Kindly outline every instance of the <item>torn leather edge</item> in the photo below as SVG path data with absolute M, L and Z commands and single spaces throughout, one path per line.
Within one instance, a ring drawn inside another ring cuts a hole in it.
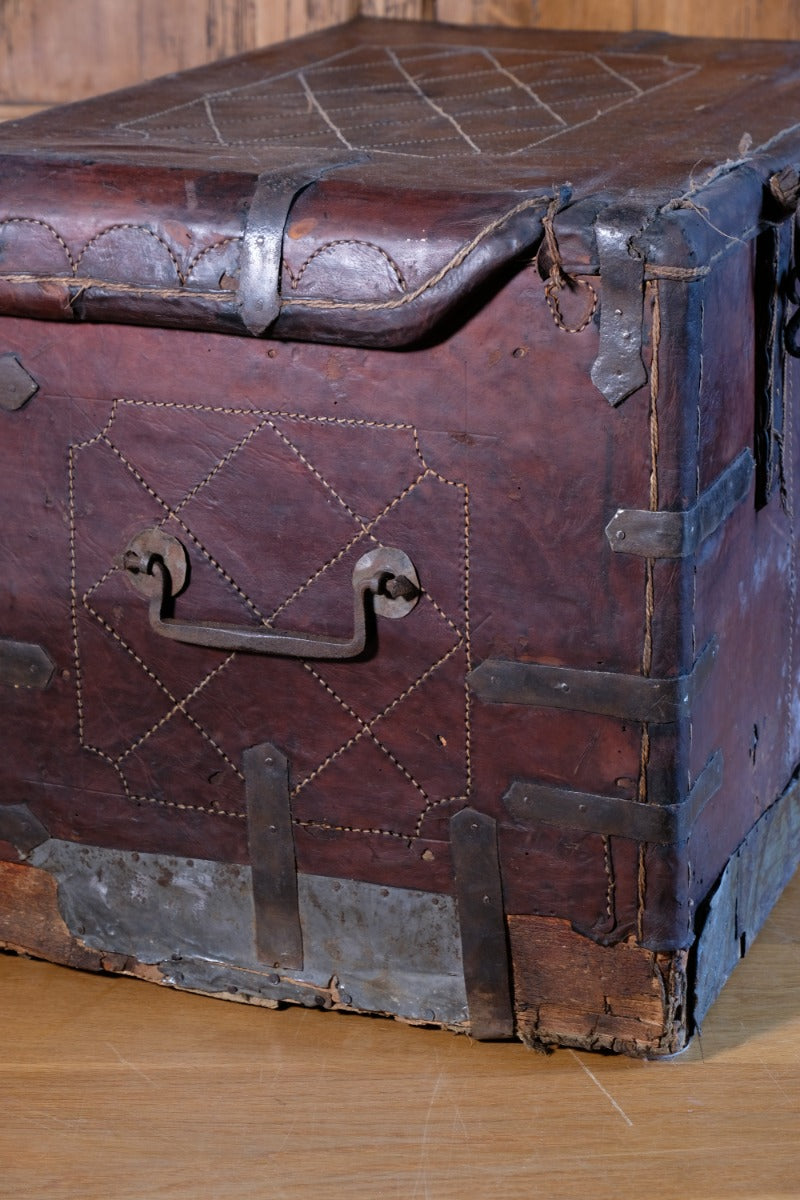
M 723 775 L 723 753 L 719 750 L 712 755 L 687 796 L 680 802 L 666 805 L 650 804 L 624 798 L 582 792 L 526 780 L 515 780 L 503 797 L 503 804 L 514 821 L 525 826 L 540 824 L 569 828 L 602 835 L 623 837 L 642 843 L 680 846 L 688 840 L 694 824 L 708 802 L 721 787 Z
M 497 837 L 497 824 L 494 818 L 467 807 L 455 814 L 450 821 L 451 851 L 454 869 L 456 897 L 461 938 L 463 966 L 471 1036 L 478 1040 L 506 1040 L 515 1036 L 508 940 L 504 909 Z
M 633 554 L 649 558 L 684 558 L 693 555 L 704 541 L 716 531 L 748 496 L 756 463 L 749 449 L 744 449 L 687 510 L 679 511 L 618 509 L 604 530 L 610 546 L 615 553 Z
M 718 638 L 712 637 L 701 651 L 690 672 L 681 676 L 658 678 L 627 674 L 494 659 L 486 659 L 467 676 L 469 687 L 483 702 L 527 705 L 589 712 L 649 723 L 670 723 L 683 717 L 708 680 L 719 649 Z

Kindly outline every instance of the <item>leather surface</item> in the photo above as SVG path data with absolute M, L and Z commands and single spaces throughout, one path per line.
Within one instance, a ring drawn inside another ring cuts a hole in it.
M 272 335 L 382 345 L 418 340 L 512 259 L 535 252 L 548 203 L 598 196 L 610 201 L 642 188 L 652 195 L 652 213 L 684 196 L 712 172 L 752 162 L 763 172 L 797 158 L 799 142 L 791 120 L 800 99 L 792 44 L 703 42 L 651 35 L 604 35 L 463 29 L 361 20 L 333 31 L 7 125 L 0 130 L 3 182 L 0 191 L 0 305 L 5 312 L 58 318 L 135 322 L 243 333 L 259 330 L 237 288 L 252 256 L 246 233 L 259 178 L 284 179 L 284 203 L 270 218 L 270 240 L 283 243 L 282 267 L 275 252 L 263 284 Z M 308 187 L 291 207 L 298 164 L 321 160 L 340 163 L 333 177 Z
M 782 485 L 760 511 L 748 499 L 691 560 L 653 562 L 611 551 L 603 532 L 617 507 L 685 509 L 752 440 L 756 384 L 754 239 L 764 220 L 763 187 L 769 169 L 796 152 L 794 47 L 685 43 L 672 39 L 493 33 L 484 100 L 500 123 L 454 103 L 475 104 L 475 50 L 485 33 L 425 28 L 432 64 L 415 27 L 359 23 L 341 32 L 164 82 L 101 104 L 90 103 L 4 131 L 1 304 L 9 315 L 2 323 L 0 354 L 16 354 L 40 388 L 22 410 L 3 414 L 2 550 L 7 567 L 2 635 L 45 645 L 58 668 L 47 693 L 13 693 L 0 734 L 2 797 L 28 805 L 56 838 L 236 862 L 247 861 L 241 752 L 268 739 L 289 757 L 298 862 L 304 871 L 435 891 L 453 891 L 447 822 L 468 804 L 497 819 L 507 911 L 562 920 L 594 940 L 668 950 L 690 943 L 696 911 L 744 834 L 781 791 L 797 762 L 796 439 L 791 426 L 796 369 L 785 397 Z M 119 554 L 141 527 L 162 524 L 185 543 L 193 570 L 180 615 L 345 635 L 352 617 L 350 571 L 361 550 L 379 541 L 407 550 L 426 593 L 408 619 L 379 623 L 377 652 L 355 664 L 312 664 L 163 645 L 148 630 L 146 606 L 122 575 Z M 560 328 L 529 260 L 548 201 L 569 179 L 575 202 L 558 217 L 559 243 L 579 279 L 599 292 L 590 226 L 598 207 L 645 181 L 654 217 L 631 237 L 646 261 L 642 314 L 644 384 L 614 411 L 590 382 L 599 342 L 596 319 Z M 303 74 L 301 67 L 340 54 L 347 108 L 358 80 L 387 121 L 342 148 L 370 156 L 309 183 L 286 212 L 279 315 L 269 332 L 306 341 L 241 341 L 240 254 L 258 178 L 296 160 L 298 141 L 329 155 L 335 134 L 316 106 L 330 65 Z M 720 638 L 719 663 L 690 719 L 660 728 L 582 712 L 486 704 L 467 692 L 468 670 L 490 656 L 661 677 L 685 673 L 712 635 Z M 678 802 L 717 749 L 724 755 L 724 779 L 688 844 L 677 848 L 511 823 L 501 798 L 513 778 L 645 802 Z M 295 135 L 288 150 L 258 123 L 273 104 Z M 417 74 L 386 84 L 387 51 L 371 60 L 376 37 Z M 523 85 L 513 79 L 523 52 L 534 59 Z M 532 103 L 544 124 L 528 147 Z M 426 342 L 399 354 L 387 347 L 410 337 Z M 522 103 L 519 121 L 508 113 L 508 89 Z M 474 150 L 455 128 L 469 119 Z M 500 126 L 509 140 L 488 149 Z M 574 99 L 573 120 L 556 118 Z

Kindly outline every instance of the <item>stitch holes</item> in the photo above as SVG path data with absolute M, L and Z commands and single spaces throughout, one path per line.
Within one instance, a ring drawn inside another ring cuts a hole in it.
M 330 250 L 340 246 L 352 246 L 366 249 L 375 253 L 384 259 L 390 270 L 400 291 L 407 292 L 407 283 L 399 266 L 392 256 L 379 245 L 365 240 L 357 239 L 335 239 L 320 245 L 305 259 L 296 272 L 284 261 L 284 268 L 289 277 L 291 289 L 296 291 L 304 274 L 316 259 Z

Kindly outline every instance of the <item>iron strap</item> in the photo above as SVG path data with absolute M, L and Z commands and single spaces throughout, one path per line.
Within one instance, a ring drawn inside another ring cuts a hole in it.
M 540 663 L 527 663 L 495 659 L 485 660 L 468 675 L 471 690 L 486 702 L 515 704 L 568 709 L 620 717 L 624 719 L 652 723 L 669 723 L 677 720 L 687 712 L 707 681 L 718 653 L 718 640 L 714 636 L 706 645 L 688 674 L 672 678 L 652 678 L 639 675 L 558 667 Z
M 705 539 L 710 537 L 748 495 L 755 465 L 750 449 L 745 449 L 698 498 L 694 505 L 683 511 L 653 511 L 630 509 L 619 509 L 606 527 L 606 535 L 613 551 L 620 553 L 633 554 L 651 558 L 683 558 L 693 555 Z
M 287 758 L 271 744 L 264 743 L 244 751 L 242 759 L 247 805 L 249 850 L 251 859 L 257 959 L 273 966 L 303 969 L 303 946 L 298 904 L 297 872 L 291 812 Z
M 281 305 L 281 273 L 284 230 L 292 204 L 299 193 L 329 171 L 364 161 L 366 156 L 363 152 L 353 151 L 339 158 L 318 152 L 307 154 L 302 161 L 289 164 L 283 169 L 263 172 L 258 178 L 250 205 L 243 237 L 238 276 L 238 300 L 242 319 L 247 329 L 258 337 L 273 323 L 279 314 Z
M 479 1040 L 501 1040 L 513 1037 L 514 1022 L 507 940 L 498 852 L 496 823 L 493 818 L 467 807 L 455 814 L 450 821 L 451 852 L 453 861 L 465 984 L 468 1003 L 471 1036 Z
M 598 214 L 594 225 L 602 288 L 598 353 L 590 373 L 593 382 L 611 405 L 618 405 L 647 381 L 647 373 L 642 358 L 642 335 L 645 257 L 635 251 L 632 241 L 647 219 L 647 210 L 641 202 L 628 200 L 609 206 Z
M 523 825 L 542 824 L 631 839 L 641 843 L 682 844 L 687 840 L 697 819 L 707 803 L 722 784 L 723 760 L 722 752 L 718 750 L 709 760 L 686 798 L 681 802 L 667 805 L 649 804 L 624 798 L 580 792 L 557 786 L 546 785 L 524 780 L 514 781 L 502 799 L 506 809 L 516 822 Z

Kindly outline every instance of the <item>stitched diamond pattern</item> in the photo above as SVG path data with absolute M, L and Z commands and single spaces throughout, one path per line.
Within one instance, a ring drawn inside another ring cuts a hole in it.
M 125 796 L 170 807 L 243 817 L 242 749 L 266 738 L 283 747 L 290 759 L 294 817 L 303 824 L 410 837 L 420 834 L 428 811 L 468 796 L 469 764 L 467 553 L 467 488 L 440 475 L 423 461 L 412 427 L 289 414 L 118 400 L 103 431 L 70 449 L 70 519 L 79 738 L 83 747 L 114 766 Z M 413 557 L 425 590 L 416 610 L 402 621 L 380 621 L 378 652 L 364 663 L 318 663 L 221 652 L 165 641 L 149 630 L 146 602 L 133 591 L 120 565 L 120 554 L 133 533 L 156 524 L 183 542 L 190 561 L 190 585 L 178 602 L 181 617 L 348 635 L 353 624 L 351 573 L 357 557 L 376 544 L 398 544 Z M 155 420 L 170 435 L 154 436 Z
M 305 68 L 271 76 L 248 86 L 209 94 L 198 100 L 122 124 L 120 130 L 168 145 L 187 143 L 234 147 L 280 147 L 363 150 L 379 154 L 445 157 L 480 155 L 509 156 L 547 142 L 696 72 L 697 66 L 673 63 L 664 56 L 630 53 L 595 54 L 462 46 L 417 45 L 403 48 L 367 47 L 345 52 Z

